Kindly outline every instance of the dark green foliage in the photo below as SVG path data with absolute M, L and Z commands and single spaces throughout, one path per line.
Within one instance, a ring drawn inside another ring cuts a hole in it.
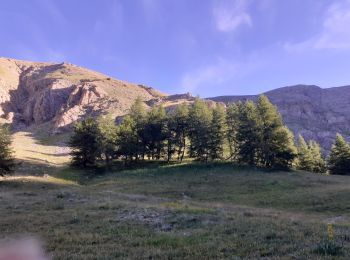
M 204 101 L 197 98 L 191 106 L 189 112 L 189 127 L 190 151 L 190 157 L 194 158 L 201 161 L 208 161 L 210 154 L 210 130 L 212 119 L 212 112 Z
M 122 157 L 126 162 L 131 161 L 138 156 L 139 147 L 140 143 L 135 120 L 129 115 L 128 115 L 124 117 L 122 124 L 118 127 L 117 134 L 117 147 L 118 149 L 117 154 Z
M 167 115 L 164 108 L 162 106 L 156 107 L 151 110 L 148 115 L 142 132 L 142 140 L 145 145 L 147 157 L 150 159 L 155 159 L 159 160 L 164 152 L 165 141 L 167 137 L 168 129 L 168 124 Z
M 116 152 L 117 126 L 116 128 L 115 122 L 111 116 L 107 116 L 103 117 L 99 117 L 97 121 L 98 122 L 99 132 L 99 140 L 100 154 L 107 164 L 110 163 L 111 159 L 115 156 Z
M 291 167 L 296 154 L 292 133 L 283 125 L 281 116 L 265 96 L 261 96 L 256 106 L 251 100 L 244 104 L 240 102 L 229 106 L 227 110 L 220 104 L 210 107 L 208 103 L 198 98 L 190 105 L 184 104 L 180 105 L 174 110 L 167 113 L 163 106 L 155 107 L 148 111 L 141 99 L 137 99 L 131 107 L 130 112 L 118 127 L 114 126 L 114 121 L 109 117 L 100 117 L 95 124 L 92 119 L 76 125 L 74 138 L 71 143 L 73 150 L 72 154 L 74 164 L 94 164 L 97 159 L 103 159 L 108 163 L 113 158 L 121 158 L 128 162 L 148 159 L 153 160 L 166 159 L 169 163 L 174 157 L 181 162 L 187 151 L 190 158 L 201 161 L 230 159 L 239 164 L 270 168 L 287 168 Z M 313 144 L 313 153 L 318 154 L 317 146 Z M 85 144 L 88 139 L 89 145 Z
M 343 247 L 341 245 L 334 241 L 330 240 L 326 239 L 328 240 L 323 241 L 319 244 L 318 245 L 314 251 L 317 254 L 325 256 L 338 256 L 342 254 L 342 249 Z
M 14 161 L 13 152 L 11 148 L 12 141 L 11 136 L 7 127 L 3 126 L 0 126 L 0 176 L 3 176 L 12 172 L 14 167 Z
M 210 158 L 213 160 L 219 159 L 223 159 L 224 155 L 224 146 L 226 139 L 225 140 L 226 134 L 226 118 L 225 109 L 222 105 L 218 104 L 213 108 L 212 113 L 212 119 L 210 127 L 210 144 L 209 148 L 210 152 Z
M 328 165 L 329 173 L 331 174 L 346 175 L 350 175 L 350 146 L 340 134 L 338 134 L 337 133 L 335 142 L 332 147 L 331 150 L 328 160 Z
M 100 142 L 100 132 L 99 127 L 97 121 L 91 118 L 90 118 L 78 123 L 74 127 L 74 132 L 69 142 L 69 146 L 71 147 L 72 164 L 78 166 L 82 166 L 84 167 L 94 165 L 96 161 L 97 157 L 99 157 L 101 149 Z
M 270 159 L 269 164 L 265 165 L 265 167 L 280 169 L 287 169 L 292 167 L 294 161 L 297 156 L 297 150 L 294 143 L 294 135 L 286 126 L 282 126 L 275 129 L 273 140 L 271 140 L 273 143 L 272 148 L 270 151 Z
M 168 116 L 168 123 L 167 146 L 167 160 L 170 161 L 173 154 L 176 154 L 178 161 L 182 161 L 184 157 L 186 149 L 186 141 L 188 133 L 189 113 L 189 109 L 187 104 L 183 103 L 178 106 L 175 111 Z
M 146 151 L 146 146 L 145 133 L 144 133 L 146 121 L 147 120 L 146 115 L 146 108 L 143 102 L 140 98 L 135 99 L 135 103 L 131 106 L 129 114 L 132 120 L 135 124 L 134 126 L 135 136 L 137 137 L 136 144 L 133 148 L 135 148 L 134 154 L 136 162 L 139 158 L 144 158 Z

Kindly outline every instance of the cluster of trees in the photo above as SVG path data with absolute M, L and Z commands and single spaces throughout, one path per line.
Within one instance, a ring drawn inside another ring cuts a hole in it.
M 116 125 L 114 119 L 108 116 L 95 119 L 90 118 L 76 124 L 69 145 L 71 149 L 72 161 L 74 165 L 86 167 L 94 165 L 99 161 L 105 161 L 108 165 L 115 159 L 122 159 L 126 164 L 144 160 L 161 160 L 182 162 L 186 158 L 205 162 L 212 161 L 231 161 L 237 164 L 268 168 L 289 168 L 294 167 L 301 170 L 320 173 L 328 172 L 332 174 L 350 175 L 350 146 L 341 135 L 337 134 L 335 141 L 326 160 L 318 143 L 314 141 L 306 142 L 303 137 L 299 136 L 298 144 L 294 144 L 294 137 L 290 130 L 284 125 L 282 119 L 275 106 L 270 103 L 266 96 L 261 95 L 255 104 L 251 101 L 234 103 L 225 108 L 219 104 L 209 106 L 207 102 L 197 98 L 193 104 L 180 104 L 174 109 L 167 112 L 162 106 L 156 107 L 148 111 L 141 100 L 137 99 L 130 109 L 130 113 L 124 117 L 120 125 Z M 1 126 L 0 131 L 0 176 L 12 171 L 15 164 L 11 144 L 11 136 L 7 127 Z
M 249 101 L 244 103 L 240 102 L 231 105 L 226 108 L 218 103 L 211 108 L 206 101 L 197 98 L 193 104 L 181 104 L 172 111 L 167 111 L 161 106 L 155 107 L 148 112 L 143 103 L 139 98 L 132 106 L 129 114 L 125 116 L 122 123 L 116 127 L 111 118 L 105 117 L 98 120 L 88 119 L 77 124 L 70 143 L 74 164 L 85 166 L 93 164 L 98 160 L 103 159 L 108 163 L 114 158 L 122 158 L 126 163 L 142 160 L 177 160 L 181 162 L 185 157 L 200 161 L 207 161 L 230 160 L 238 164 L 270 168 L 290 168 L 298 154 L 293 135 L 283 123 L 282 119 L 275 106 L 270 103 L 266 96 L 261 95 L 256 103 Z
M 97 120 L 88 119 L 76 124 L 70 143 L 72 150 L 73 164 L 84 166 L 94 165 L 98 160 L 103 160 L 108 164 L 114 159 L 121 159 L 127 164 L 144 160 L 161 160 L 182 162 L 185 157 L 202 162 L 229 160 L 240 165 L 268 168 L 293 168 L 320 173 L 328 171 L 332 174 L 350 174 L 350 145 L 338 134 L 327 161 L 323 156 L 319 144 L 314 141 L 306 143 L 303 137 L 299 136 L 298 146 L 295 144 L 293 134 L 283 123 L 281 116 L 274 105 L 270 102 L 266 96 L 261 95 L 255 103 L 251 101 L 234 103 L 225 108 L 222 104 L 218 104 L 209 106 L 207 102 L 197 98 L 192 104 L 181 104 L 171 111 L 167 111 L 161 106 L 155 107 L 148 111 L 141 100 L 137 99 L 130 109 L 130 113 L 124 117 L 122 122 L 117 127 L 112 117 L 102 117 Z
M 318 173 L 326 173 L 327 171 L 331 174 L 344 175 L 350 175 L 350 144 L 346 142 L 344 138 L 339 134 L 337 134 L 334 144 L 333 144 L 327 159 L 323 157 L 319 144 L 312 140 L 306 143 L 303 137 L 299 135 L 298 156 L 296 162 L 296 168 L 302 170 Z

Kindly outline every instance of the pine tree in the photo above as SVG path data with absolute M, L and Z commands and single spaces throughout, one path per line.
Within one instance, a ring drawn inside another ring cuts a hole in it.
M 100 133 L 99 141 L 100 151 L 101 156 L 102 156 L 108 165 L 115 154 L 116 150 L 117 128 L 115 124 L 115 122 L 112 117 L 108 115 L 109 116 L 102 116 L 97 119 L 97 121 Z
M 350 175 L 350 146 L 340 134 L 336 134 L 336 139 L 331 149 L 331 150 L 328 161 L 328 165 L 329 173 L 331 174 L 346 175 Z
M 0 176 L 3 176 L 12 172 L 15 165 L 14 160 L 12 148 L 11 149 L 12 139 L 10 133 L 7 127 L 3 126 L 0 126 Z
M 218 104 L 213 108 L 212 113 L 212 119 L 210 127 L 210 148 L 209 146 L 210 154 L 210 158 L 213 160 L 219 159 L 223 159 L 224 153 L 224 148 L 226 133 L 226 126 L 225 109 L 222 105 Z
M 228 106 L 226 112 L 226 117 L 227 133 L 227 137 L 229 152 L 229 158 L 234 161 L 237 159 L 237 138 L 236 140 L 238 130 L 239 122 L 239 108 L 237 104 L 233 103 Z
M 97 121 L 91 118 L 89 118 L 78 123 L 74 127 L 74 131 L 69 142 L 69 145 L 71 149 L 72 163 L 74 165 L 81 166 L 85 167 L 95 165 L 96 160 L 100 155 L 100 132 Z
M 203 161 L 207 161 L 209 157 L 210 139 L 210 128 L 212 117 L 211 111 L 206 103 L 200 99 L 196 99 L 190 108 L 189 113 L 189 128 L 190 150 L 190 156 L 199 160 Z

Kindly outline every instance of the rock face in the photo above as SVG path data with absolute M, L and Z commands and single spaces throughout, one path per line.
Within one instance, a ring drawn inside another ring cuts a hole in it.
M 295 135 L 302 134 L 308 140 L 313 139 L 320 143 L 325 150 L 329 150 L 334 139 L 336 133 L 340 133 L 350 140 L 350 86 L 346 86 L 342 87 L 323 89 L 317 86 L 303 85 L 286 87 L 263 93 L 269 98 L 271 102 L 277 106 L 287 126 L 293 131 Z M 258 96 L 221 96 L 208 99 L 212 100 L 227 103 L 239 101 L 252 100 L 256 100 Z
M 3 122 L 13 123 L 15 128 L 21 128 L 36 124 L 40 124 L 49 122 L 53 132 L 71 125 L 75 121 L 86 117 L 105 113 L 109 113 L 115 116 L 119 116 L 125 114 L 135 99 L 139 97 L 145 101 L 162 97 L 165 95 L 151 88 L 150 88 L 112 79 L 102 74 L 67 63 L 53 64 L 55 63 L 44 63 L 20 61 L 12 59 L 0 58 L 0 117 Z

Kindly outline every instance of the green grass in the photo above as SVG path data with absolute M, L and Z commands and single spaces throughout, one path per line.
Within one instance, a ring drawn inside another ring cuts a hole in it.
M 40 238 L 45 244 L 45 248 L 56 259 L 195 259 L 270 258 L 299 258 L 310 259 L 329 258 L 350 259 L 350 229 L 349 190 L 350 178 L 339 176 L 324 176 L 298 172 L 269 172 L 243 168 L 236 168 L 229 164 L 207 165 L 192 164 L 182 165 L 155 165 L 141 169 L 125 170 L 111 170 L 93 177 L 93 170 L 85 172 L 65 167 L 56 169 L 53 177 L 45 178 L 41 177 L 9 178 L 0 180 L 0 230 L 1 238 L 16 235 L 33 235 Z M 341 244 L 341 249 L 331 250 L 323 245 L 327 237 L 327 222 L 333 222 L 337 246 Z

